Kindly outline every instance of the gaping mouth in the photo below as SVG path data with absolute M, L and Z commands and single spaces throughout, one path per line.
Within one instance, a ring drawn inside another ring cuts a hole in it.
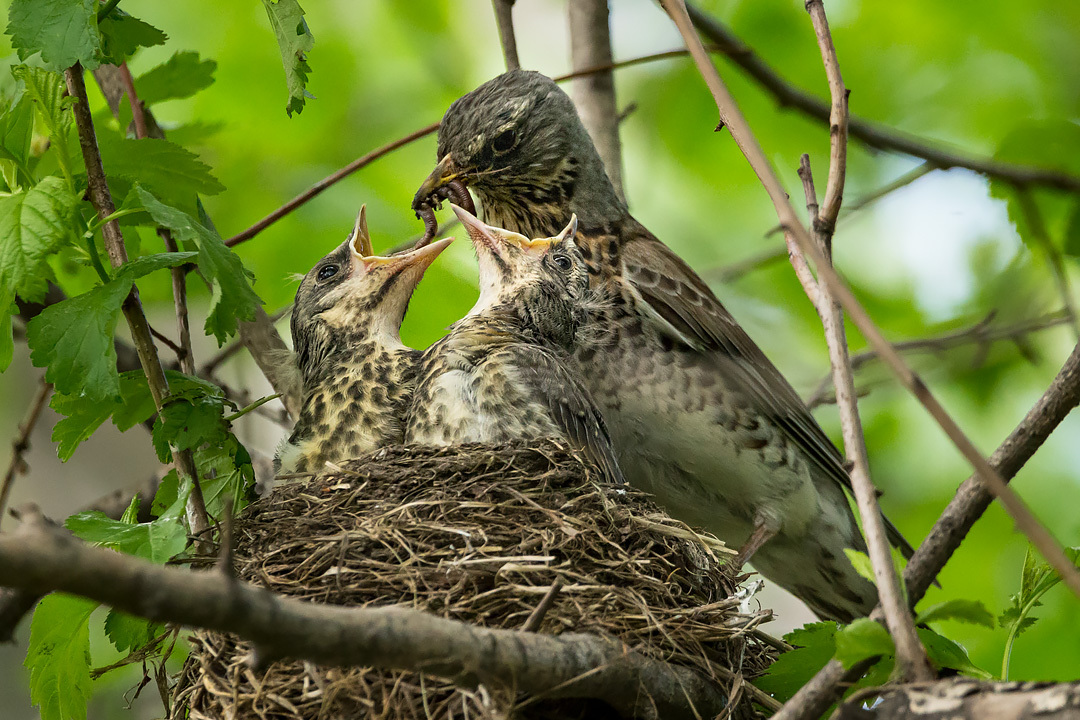
M 475 206 L 467 189 L 464 174 L 458 170 L 453 161 L 452 155 L 448 153 L 439 162 L 414 196 L 412 206 L 418 218 L 424 221 L 425 233 L 415 246 L 419 248 L 428 245 L 438 231 L 438 224 L 434 211 L 440 207 L 443 201 L 449 199 L 456 205 L 467 210 L 471 214 L 475 215 Z
M 357 218 L 350 241 L 350 247 L 353 263 L 367 273 L 378 267 L 388 268 L 392 273 L 400 272 L 410 267 L 418 267 L 421 271 L 425 270 L 444 249 L 452 242 L 453 238 L 447 238 L 433 243 L 429 242 L 410 251 L 386 256 L 375 255 L 366 222 L 366 207 L 362 206 Z

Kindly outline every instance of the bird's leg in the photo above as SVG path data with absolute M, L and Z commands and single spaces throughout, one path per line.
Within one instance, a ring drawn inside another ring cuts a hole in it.
M 741 569 L 762 546 L 776 535 L 779 529 L 774 519 L 758 511 L 755 516 L 752 532 L 739 551 L 734 561 L 735 570 Z

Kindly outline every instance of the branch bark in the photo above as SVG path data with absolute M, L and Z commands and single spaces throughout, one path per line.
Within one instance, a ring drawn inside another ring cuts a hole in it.
M 100 219 L 104 219 L 116 211 L 107 184 L 88 104 L 82 65 L 78 62 L 64 72 L 69 94 L 75 99 L 73 110 L 87 175 L 89 197 Z M 157 410 L 160 411 L 169 393 L 169 387 L 142 308 L 137 287 L 133 285 L 122 307 L 126 319 Z M 209 539 L 206 535 L 210 526 L 191 451 L 174 451 L 173 460 L 179 473 L 191 479 L 192 490 L 187 509 L 189 528 L 205 550 Z M 125 244 L 117 221 L 113 219 L 103 224 L 102 231 L 108 256 L 113 267 L 118 268 L 128 260 Z
M 615 641 L 584 634 L 544 635 L 512 630 L 487 629 L 405 608 L 343 608 L 280 597 L 242 582 L 222 582 L 221 572 L 199 572 L 157 565 L 111 551 L 84 545 L 31 510 L 23 513 L 24 522 L 16 532 L 0 535 L 0 583 L 41 593 L 59 591 L 86 597 L 140 617 L 231 633 L 253 642 L 260 657 L 304 659 L 326 665 L 349 666 L 359 665 L 427 672 L 469 686 L 486 681 L 549 697 L 586 697 L 601 699 L 626 716 L 687 719 L 715 716 L 725 708 L 726 698 L 716 685 L 695 670 L 650 659 Z
M 596 147 L 610 179 L 619 197 L 624 200 L 621 146 L 619 134 L 619 113 L 617 109 L 613 73 L 611 68 L 603 71 L 592 72 L 582 76 L 573 83 L 573 97 L 583 123 Z M 608 0 L 574 0 L 568 3 L 568 13 L 572 70 L 577 71 L 614 64 L 610 36 Z
M 819 281 L 829 287 L 856 325 L 905 386 L 915 396 L 1000 500 L 1016 524 L 1074 593 L 1080 596 L 1080 571 L 1069 561 L 1058 542 L 989 464 L 924 383 L 907 365 L 878 329 L 854 295 L 827 261 L 799 221 L 770 163 L 709 58 L 687 14 L 683 0 L 660 0 L 676 22 L 715 101 L 721 118 L 769 194 L 782 226 L 793 235 L 800 248 L 818 269 Z
M 958 548 L 974 524 L 988 508 L 994 497 L 978 475 L 972 475 L 961 486 L 905 568 L 904 578 L 909 594 L 909 602 L 913 606 L 922 598 L 938 574 Z M 1080 403 L 1080 344 L 1078 344 L 1046 391 L 1013 431 L 989 458 L 989 463 L 1004 478 L 1011 479 L 1042 445 L 1053 431 Z M 774 720 L 815 720 L 839 698 L 847 684 L 844 680 L 861 675 L 867 665 L 859 666 L 847 673 L 839 662 L 831 661 L 790 699 Z M 880 607 L 871 616 L 880 616 Z
M 513 23 L 513 6 L 517 0 L 492 0 L 500 43 L 502 48 L 507 71 L 518 70 L 521 66 L 519 60 Z
M 872 720 L 886 717 L 890 720 L 953 720 L 957 718 L 981 718 L 997 720 L 1065 720 L 1075 717 L 1080 703 L 1080 682 L 1062 683 L 1031 683 L 983 682 L 961 677 L 933 683 L 907 685 L 882 691 L 860 693 L 858 700 L 848 701 L 838 709 L 836 717 L 840 720 Z M 872 709 L 867 711 L 865 704 L 873 698 L 881 698 L 872 703 Z

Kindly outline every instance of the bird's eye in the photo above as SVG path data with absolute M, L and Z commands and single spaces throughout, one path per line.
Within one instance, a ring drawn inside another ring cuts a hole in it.
M 320 282 L 325 281 L 333 277 L 337 274 L 339 269 L 337 265 L 331 264 L 327 264 L 318 270 L 317 278 Z
M 572 266 L 572 262 L 569 256 L 565 254 L 560 253 L 553 256 L 553 261 L 558 268 L 565 272 L 570 270 Z
M 496 153 L 500 154 L 508 152 L 516 145 L 517 140 L 514 130 L 509 129 L 502 132 L 493 139 L 492 144 L 492 148 Z

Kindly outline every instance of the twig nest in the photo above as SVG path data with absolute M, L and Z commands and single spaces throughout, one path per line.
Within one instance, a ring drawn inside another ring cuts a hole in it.
M 612 637 L 646 656 L 698 669 L 734 697 L 731 717 L 753 717 L 752 698 L 743 683 L 764 671 L 771 659 L 767 646 L 756 639 L 753 629 L 764 617 L 740 614 L 732 580 L 722 571 L 722 557 L 730 554 L 717 539 L 698 534 L 663 514 L 643 493 L 602 483 L 597 473 L 573 454 L 553 444 L 502 446 L 466 446 L 435 450 L 396 447 L 346 464 L 340 472 L 282 486 L 251 506 L 235 523 L 237 575 L 287 596 L 346 606 L 403 606 L 487 627 L 536 630 L 545 633 L 585 632 Z M 595 718 L 616 717 L 610 708 L 586 701 L 525 696 L 505 687 L 459 688 L 430 674 L 360 668 L 324 668 L 296 661 L 275 662 L 264 670 L 253 667 L 251 647 L 232 637 L 196 631 L 190 655 L 178 680 L 174 716 L 197 718 Z

